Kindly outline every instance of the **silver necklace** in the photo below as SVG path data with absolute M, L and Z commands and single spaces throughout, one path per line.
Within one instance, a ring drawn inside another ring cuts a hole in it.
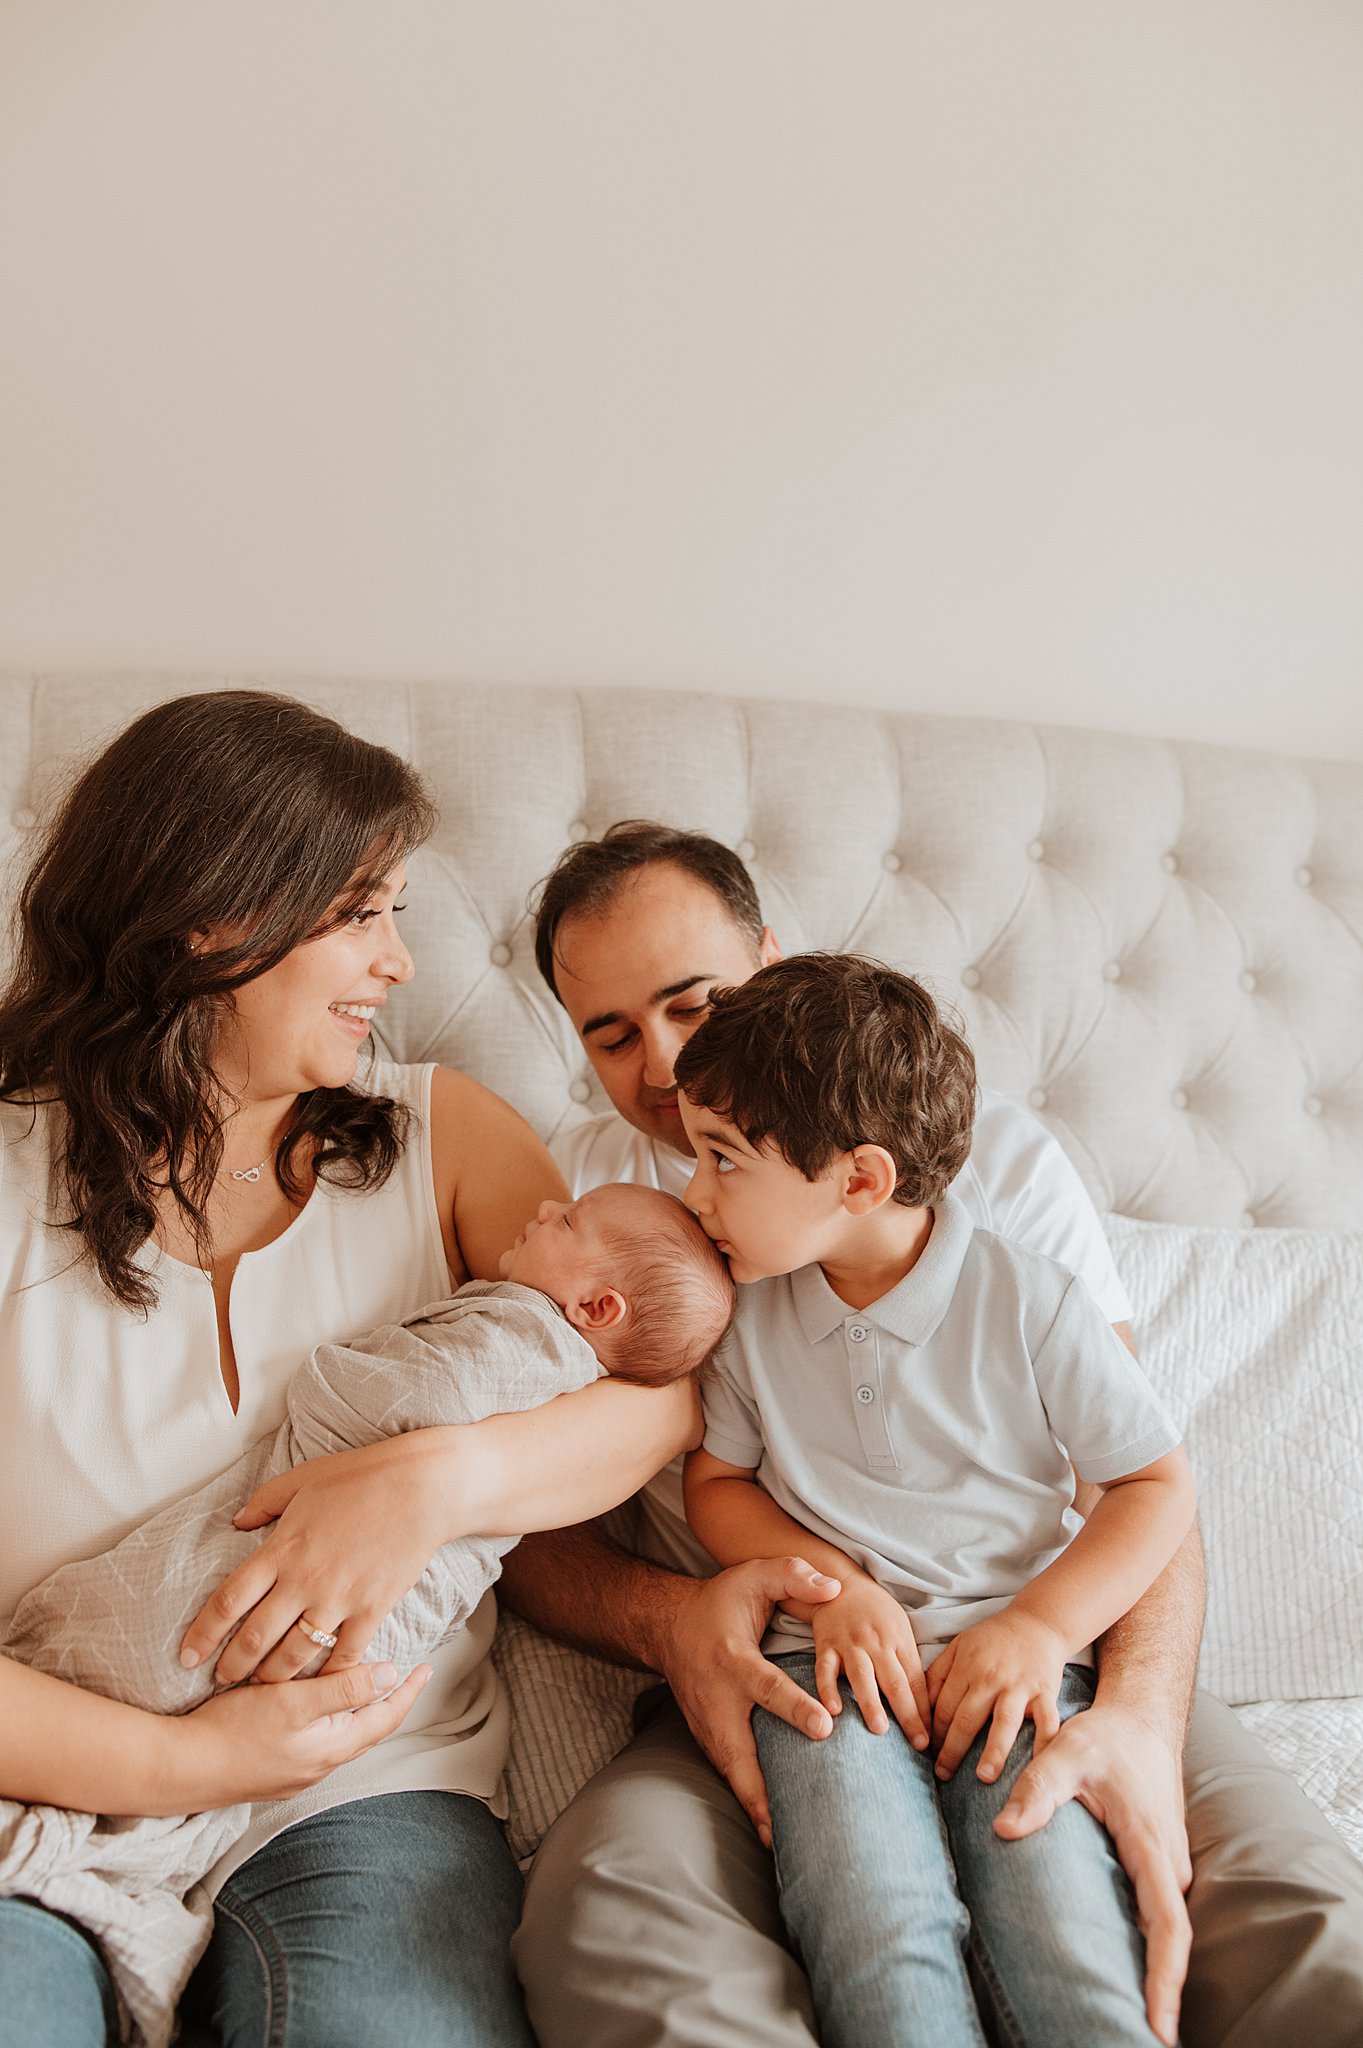
M 228 1177 L 237 1182 L 259 1183 L 264 1168 L 270 1163 L 270 1154 L 265 1160 L 248 1169 L 234 1169 L 220 1170 L 218 1178 Z

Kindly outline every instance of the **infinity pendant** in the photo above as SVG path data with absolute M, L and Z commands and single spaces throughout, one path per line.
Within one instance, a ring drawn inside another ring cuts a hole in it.
M 233 1181 L 259 1183 L 261 1176 L 261 1167 L 257 1165 L 249 1169 L 243 1170 L 230 1169 L 230 1175 Z

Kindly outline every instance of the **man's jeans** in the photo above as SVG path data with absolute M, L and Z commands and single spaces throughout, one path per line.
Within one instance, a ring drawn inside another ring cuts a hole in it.
M 520 1905 L 521 1881 L 500 1825 L 480 1801 L 454 1792 L 394 1792 L 326 1810 L 278 1835 L 231 1876 L 219 1894 L 213 1939 L 185 1994 L 183 2048 L 335 2048 L 338 2041 L 392 2048 L 533 2048 L 507 1950 Z M 0 1899 L 0 2048 L 105 2048 L 119 2039 L 112 1987 L 94 1944 L 63 1919 L 24 1899 Z
M 893 1723 L 885 1736 L 870 1734 L 844 1682 L 842 1711 L 827 1741 L 813 1742 L 763 1710 L 754 1714 L 754 1729 L 770 1799 L 782 1913 L 810 1977 L 823 2048 L 982 2048 L 987 2041 L 1013 2048 L 1087 2048 L 1152 2043 L 1142 1995 L 1144 1943 L 1137 1929 L 1130 1887 L 1101 1825 L 1075 1803 L 1063 1807 L 1040 1833 L 1014 1843 L 997 1838 L 991 1826 L 1032 1752 L 1032 1728 L 1028 1722 L 996 1784 L 976 1778 L 983 1733 L 948 1784 L 936 1781 L 931 1756 L 914 1750 Z M 1069 1665 L 1059 1701 L 1062 1720 L 1091 1704 L 1092 1674 Z M 816 1695 L 813 1652 L 798 1652 L 776 1659 L 809 1694 Z

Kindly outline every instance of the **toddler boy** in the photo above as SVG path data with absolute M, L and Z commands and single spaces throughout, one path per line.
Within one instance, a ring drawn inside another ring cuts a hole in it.
M 1143 1957 L 1128 1884 L 1097 1821 L 1071 1805 L 1036 1836 L 1006 1844 L 991 1826 L 1035 1746 L 1092 1699 L 1091 1644 L 1155 1581 L 1192 1523 L 1193 1485 L 1177 1430 L 1082 1283 L 1051 1261 L 977 1228 L 946 1190 L 968 1154 L 976 1085 L 972 1055 L 917 982 L 867 960 L 812 954 L 766 967 L 740 988 L 723 992 L 676 1062 L 682 1115 L 697 1165 L 685 1197 L 742 1282 L 738 1314 L 704 1387 L 706 1445 L 687 1462 L 687 1515 L 719 1564 L 796 1552 L 843 1585 L 829 1605 L 778 1616 L 765 1646 L 837 1719 L 827 1744 L 812 1743 L 760 1711 L 754 1725 L 770 1800 L 783 1913 L 810 1975 L 824 2048 L 983 2043 L 989 2037 L 1050 2048 L 1151 2041 L 1141 1995 Z M 1075 1472 L 1103 1491 L 1086 1524 L 1075 1513 Z

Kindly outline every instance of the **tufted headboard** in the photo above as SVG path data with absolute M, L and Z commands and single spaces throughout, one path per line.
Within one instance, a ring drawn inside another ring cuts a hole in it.
M 565 843 L 623 817 L 650 816 L 706 831 L 737 848 L 753 869 L 766 915 L 785 948 L 854 948 L 911 968 L 964 1013 L 986 1083 L 1031 1104 L 1072 1155 L 1099 1206 L 1150 1219 L 1216 1224 L 1363 1226 L 1363 765 L 1293 762 L 1241 751 L 1026 725 L 657 693 L 291 680 L 278 684 L 411 758 L 430 781 L 442 813 L 436 839 L 414 861 L 406 927 L 419 975 L 389 1004 L 383 1034 L 392 1055 L 462 1066 L 514 1101 L 544 1135 L 605 1104 L 574 1035 L 535 973 L 526 901 Z M 83 758 L 150 701 L 222 679 L 161 677 L 14 678 L 0 683 L 0 858 L 22 864 L 24 842 L 77 749 Z

